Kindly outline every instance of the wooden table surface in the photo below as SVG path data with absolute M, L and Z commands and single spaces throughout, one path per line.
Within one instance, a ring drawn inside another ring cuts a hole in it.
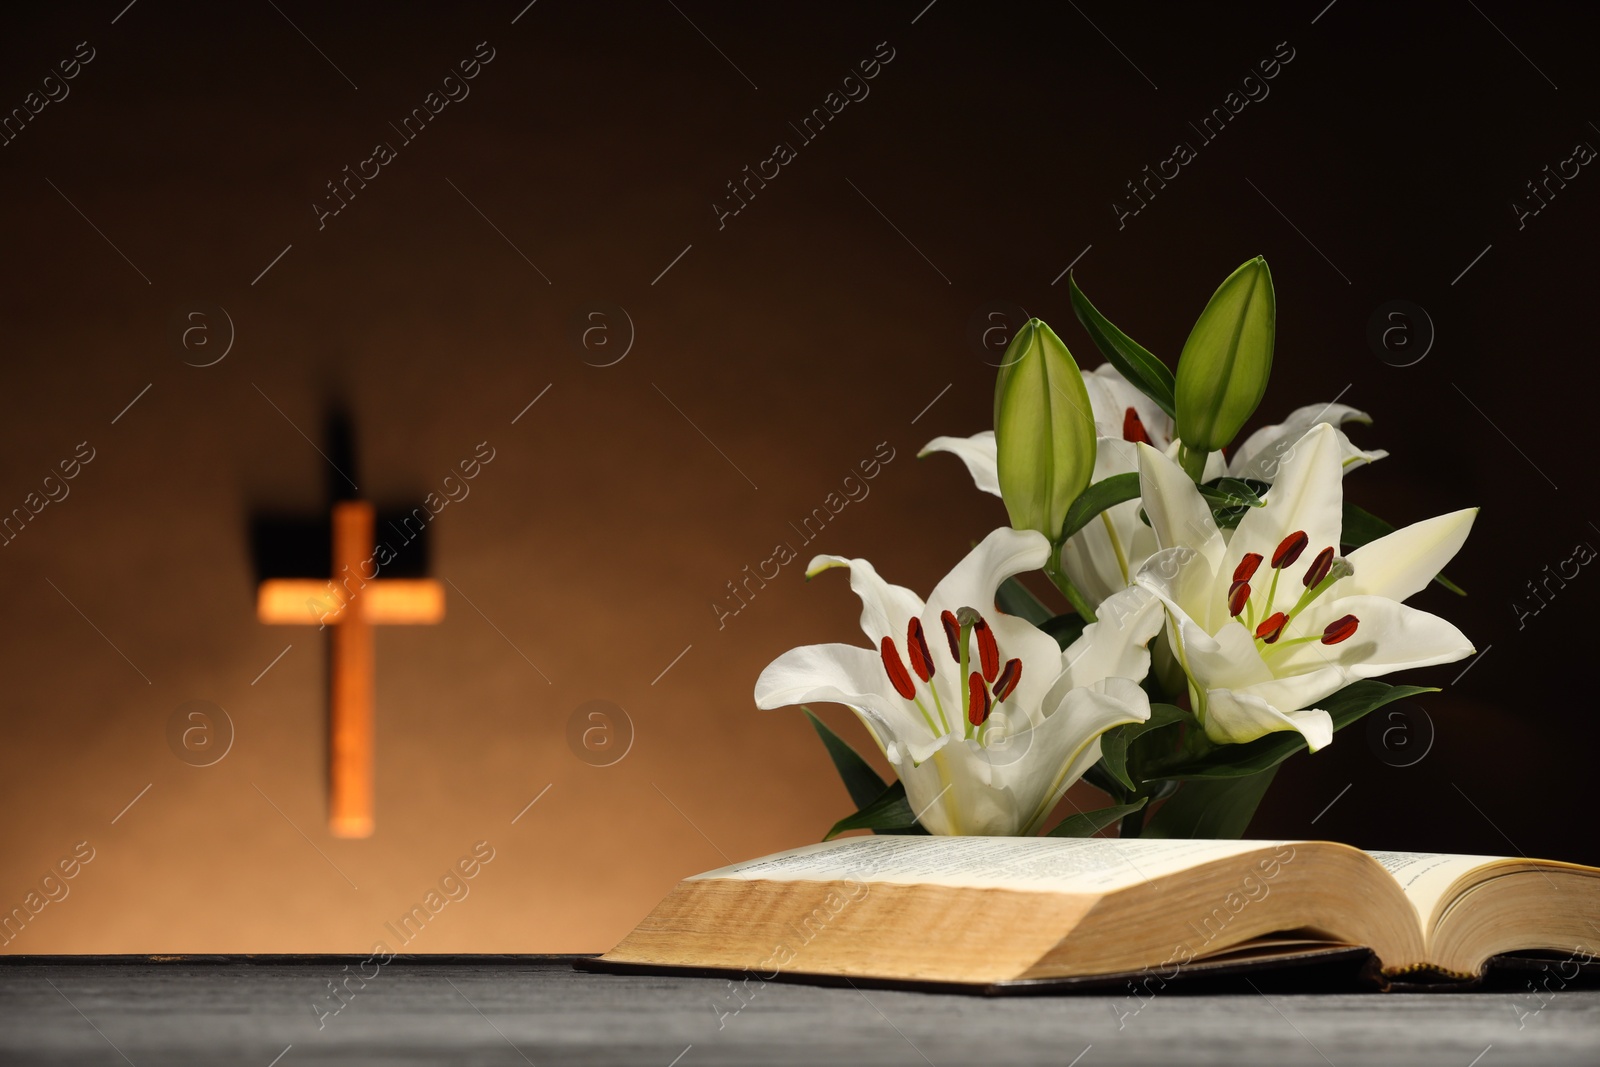
M 661 1067 L 718 1064 L 1047 1064 L 1056 1067 L 1157 1063 L 1442 1065 L 1452 1067 L 1600 1063 L 1600 991 L 1488 992 L 1449 995 L 1297 994 L 1270 987 L 1230 994 L 1165 992 L 1145 1002 L 1108 995 L 986 998 L 773 983 L 757 987 L 741 1010 L 725 981 L 703 978 L 630 977 L 574 972 L 567 957 L 482 957 L 393 960 L 364 984 L 351 978 L 343 1008 L 333 1014 L 328 985 L 358 971 L 360 961 L 328 958 L 184 958 L 164 961 L 125 957 L 108 959 L 12 958 L 0 962 L 0 1064 L 235 1064 L 282 1067 L 316 1064 L 616 1064 Z

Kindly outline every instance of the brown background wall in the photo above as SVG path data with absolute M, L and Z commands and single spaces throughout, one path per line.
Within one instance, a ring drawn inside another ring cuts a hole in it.
M 720 628 L 711 604 L 884 441 L 896 457 L 803 553 L 865 554 L 896 580 L 924 590 L 1003 514 L 949 457 L 913 458 L 929 436 L 984 428 L 992 373 L 966 339 L 980 306 L 1009 300 L 1054 323 L 1088 365 L 1096 362 L 1055 279 L 1069 262 L 1102 309 L 1170 361 L 1214 283 L 1258 251 L 1272 261 L 1280 299 L 1279 367 L 1262 416 L 1339 394 L 1377 419 L 1358 439 L 1395 455 L 1350 482 L 1370 509 L 1402 522 L 1474 503 L 1486 510 L 1453 574 L 1473 595 L 1423 594 L 1421 605 L 1452 612 L 1485 656 L 1447 693 L 1420 701 L 1437 733 L 1420 762 L 1386 748 L 1360 726 L 1286 768 L 1252 830 L 1259 835 L 1330 836 L 1373 847 L 1544 854 L 1600 863 L 1586 827 L 1592 726 L 1590 575 L 1585 569 L 1519 629 L 1513 600 L 1581 543 L 1600 544 L 1592 498 L 1592 255 L 1599 179 L 1585 170 L 1520 231 L 1509 203 L 1527 180 L 1600 136 L 1588 120 L 1594 80 L 1577 9 L 1483 5 L 1515 47 L 1471 5 L 1217 8 L 825 6 L 593 5 L 480 5 L 136 4 L 114 2 L 3 16 L 0 105 L 15 105 L 84 40 L 95 57 L 0 155 L 5 286 L 0 287 L 0 507 L 11 509 L 84 440 L 95 458 L 0 554 L 0 905 L 9 911 L 81 840 L 95 857 L 5 952 L 362 951 L 481 839 L 495 857 L 410 947 L 423 952 L 599 950 L 610 945 L 681 875 L 815 839 L 849 804 L 798 711 L 755 712 L 749 694 L 760 667 L 793 644 L 853 638 L 857 607 L 842 578 L 806 585 L 793 565 Z M 253 617 L 252 522 L 324 510 L 329 469 L 307 441 L 340 404 L 352 419 L 356 482 L 377 501 L 410 507 L 485 440 L 496 457 L 433 525 L 430 570 L 454 584 L 443 625 L 380 632 L 378 834 L 369 841 L 335 841 L 323 829 L 325 643 L 310 630 L 261 627 Z M 320 231 L 311 204 L 483 40 L 495 54 L 470 87 Z M 895 57 L 827 129 L 721 230 L 710 205 L 882 41 Z M 1398 297 L 1425 306 L 1438 332 L 1426 360 L 1401 368 L 1377 358 L 1365 335 L 1375 308 Z M 568 719 L 588 700 L 612 700 L 632 719 L 633 747 L 614 767 L 590 767 L 567 744 Z M 187 766 L 167 745 L 168 718 L 193 699 L 225 707 L 237 736 L 215 766 Z M 625 307 L 637 341 L 616 366 L 587 366 L 571 325 L 592 300 Z M 1213 144 L 1188 128 L 1285 40 L 1295 57 Z M 1120 230 L 1110 202 L 1182 137 L 1199 156 Z M 237 334 L 227 359 L 177 344 L 171 322 L 202 306 L 225 307 Z M 846 711 L 829 707 L 827 718 L 865 743 Z M 1465 664 L 1418 675 L 1448 685 Z

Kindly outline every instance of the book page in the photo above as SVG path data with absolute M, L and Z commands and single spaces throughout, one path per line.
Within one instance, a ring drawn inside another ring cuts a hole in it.
M 791 850 L 698 875 L 691 880 L 722 878 L 754 880 L 855 881 L 1088 893 L 1099 893 L 1131 886 L 1207 862 L 1264 849 L 1281 851 L 1276 862 L 1288 862 L 1294 855 L 1292 842 L 1077 838 L 872 836 L 841 839 Z
M 1415 908 L 1422 928 L 1428 931 L 1437 917 L 1439 908 L 1449 890 L 1462 877 L 1479 868 L 1502 861 L 1499 857 L 1378 851 L 1368 851 L 1369 855 L 1379 862 L 1399 884 Z

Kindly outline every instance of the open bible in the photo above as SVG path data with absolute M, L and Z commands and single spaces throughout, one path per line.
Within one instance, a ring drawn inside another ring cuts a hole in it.
M 1093 985 L 1141 974 L 1177 975 L 1274 966 L 1331 955 L 1360 956 L 1379 983 L 1471 981 L 1497 956 L 1521 952 L 1588 953 L 1600 936 L 1600 869 L 1567 863 L 1510 858 L 1363 851 L 1332 842 L 874 836 L 839 839 L 740 863 L 685 879 L 612 951 L 582 966 L 607 971 L 707 970 L 744 972 L 768 979 L 784 976 L 1003 988 L 1031 984 Z

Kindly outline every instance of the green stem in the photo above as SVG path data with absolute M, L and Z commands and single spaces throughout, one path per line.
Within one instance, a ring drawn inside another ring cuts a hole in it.
M 1143 828 L 1145 809 L 1141 808 L 1124 816 L 1120 823 L 1118 837 L 1123 838 L 1136 838 L 1140 836 Z
M 970 706 L 971 699 L 968 676 L 969 658 L 969 639 L 971 628 L 970 624 L 962 623 L 959 630 L 959 685 L 958 692 L 961 699 L 963 731 L 964 739 L 971 737 Z
M 936 737 L 941 736 L 940 732 L 922 701 L 918 698 L 913 698 L 915 704 L 921 713 L 931 732 Z
M 1188 678 L 1174 651 L 1165 627 L 1152 644 L 1152 671 L 1162 695 L 1167 702 L 1176 702 L 1179 696 L 1187 693 Z
M 1282 570 L 1278 568 L 1274 568 L 1272 580 L 1269 586 L 1269 590 L 1267 600 L 1267 604 L 1264 610 L 1262 618 L 1263 622 L 1272 616 L 1275 603 L 1275 597 L 1276 589 Z
M 1181 467 L 1197 484 L 1203 481 L 1205 467 L 1208 454 L 1207 450 L 1193 450 L 1186 444 L 1180 444 L 1178 459 Z
M 933 697 L 940 720 L 944 728 L 943 732 L 947 734 L 951 732 L 947 717 L 940 698 L 934 679 L 930 678 L 928 685 Z M 937 736 L 940 732 L 935 728 L 934 732 Z
M 1060 545 L 1052 545 L 1051 552 L 1044 569 L 1046 575 L 1069 602 L 1086 624 L 1096 621 L 1096 616 L 1092 608 L 1065 572 L 1060 563 Z

